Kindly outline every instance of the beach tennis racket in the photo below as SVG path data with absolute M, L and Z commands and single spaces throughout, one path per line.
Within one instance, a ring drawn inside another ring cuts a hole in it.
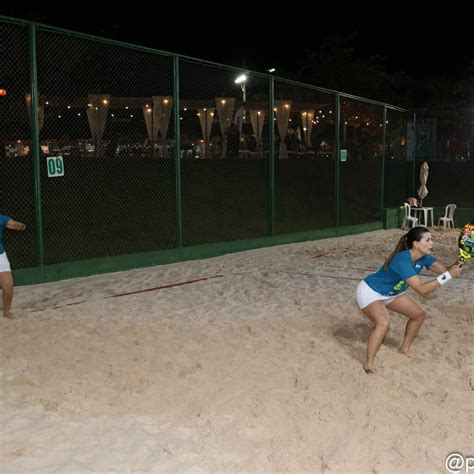
M 458 248 L 460 256 L 459 261 L 461 265 L 467 260 L 471 259 L 474 254 L 474 221 L 465 225 L 462 230 L 458 239 Z

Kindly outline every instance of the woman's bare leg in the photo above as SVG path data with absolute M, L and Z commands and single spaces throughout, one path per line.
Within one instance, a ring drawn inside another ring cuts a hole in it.
M 10 311 L 11 307 L 13 298 L 13 280 L 11 272 L 0 272 L 0 286 L 2 290 L 3 308 L 4 316 L 10 319 L 11 315 Z
M 409 296 L 404 294 L 399 296 L 389 304 L 388 303 L 387 308 L 409 318 L 409 320 L 406 326 L 404 339 L 400 348 L 399 352 L 403 354 L 408 354 L 412 344 L 418 333 L 426 317 L 426 312 L 418 304 L 418 303 Z
M 367 348 L 366 359 L 364 366 L 364 370 L 368 373 L 373 372 L 375 356 L 379 349 L 389 329 L 390 323 L 390 318 L 382 302 L 380 301 L 376 301 L 361 310 L 370 319 L 374 326 L 369 336 Z

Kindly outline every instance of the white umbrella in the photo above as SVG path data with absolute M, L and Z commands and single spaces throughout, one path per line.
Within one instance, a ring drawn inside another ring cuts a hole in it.
M 422 207 L 422 202 L 424 198 L 428 195 L 428 190 L 426 186 L 427 181 L 429 172 L 429 168 L 427 162 L 424 162 L 421 167 L 420 170 L 420 182 L 421 186 L 418 188 L 417 193 L 421 200 L 420 204 Z

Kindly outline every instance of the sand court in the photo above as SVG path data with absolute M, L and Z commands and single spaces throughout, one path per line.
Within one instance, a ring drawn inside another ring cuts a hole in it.
M 231 472 L 445 472 L 444 458 L 453 451 L 472 455 L 473 421 L 473 385 L 472 322 L 474 263 L 467 262 L 461 278 L 452 281 L 425 298 L 408 291 L 429 313 L 413 348 L 418 356 L 410 358 L 397 353 L 407 320 L 392 313 L 391 329 L 376 358 L 377 374 L 367 375 L 362 368 L 370 322 L 357 309 L 354 291 L 360 279 L 380 266 L 403 232 L 393 229 L 337 238 L 272 247 L 206 259 L 26 287 L 17 287 L 13 309 L 22 315 L 17 321 L 1 318 L 0 399 L 0 472 L 46 472 L 135 471 L 200 473 L 220 471 Z M 448 265 L 457 258 L 457 231 L 433 231 L 434 255 Z

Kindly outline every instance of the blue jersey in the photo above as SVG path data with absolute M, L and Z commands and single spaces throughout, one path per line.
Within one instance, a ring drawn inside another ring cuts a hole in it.
M 0 214 L 0 254 L 4 253 L 5 250 L 3 244 L 3 231 L 8 221 L 12 220 L 11 219 L 10 217 L 6 215 Z
M 420 273 L 424 267 L 428 268 L 437 260 L 431 255 L 424 256 L 413 263 L 409 250 L 405 250 L 396 254 L 392 259 L 386 269 L 382 266 L 378 271 L 366 277 L 364 280 L 373 290 L 385 296 L 395 296 L 400 294 L 406 290 L 409 286 L 406 282 L 407 279 Z

